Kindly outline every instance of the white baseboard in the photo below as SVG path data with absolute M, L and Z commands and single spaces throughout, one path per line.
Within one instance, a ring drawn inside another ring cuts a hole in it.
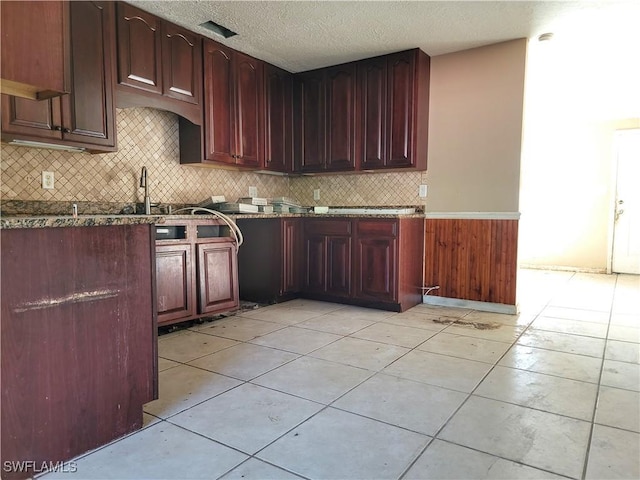
M 476 301 L 460 299 L 436 296 L 428 295 L 424 295 L 422 303 L 437 306 L 454 307 L 471 309 L 481 311 L 505 314 L 517 314 L 518 310 L 517 305 L 511 305 L 487 302 Z

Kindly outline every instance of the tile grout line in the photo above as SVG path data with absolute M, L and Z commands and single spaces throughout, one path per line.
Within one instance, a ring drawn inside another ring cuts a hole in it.
M 618 284 L 618 274 L 615 274 L 614 292 L 611 298 L 611 303 L 609 311 L 609 321 L 607 325 L 607 333 L 601 359 L 601 363 L 597 386 L 597 393 L 588 437 L 587 441 L 587 445 L 581 478 L 584 480 L 588 471 L 589 459 L 593 437 L 593 434 L 595 426 L 595 420 L 600 399 L 601 385 L 607 348 L 607 343 L 611 322 L 612 312 Z

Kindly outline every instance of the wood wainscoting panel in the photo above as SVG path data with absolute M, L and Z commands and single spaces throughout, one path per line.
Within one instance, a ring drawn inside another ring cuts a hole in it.
M 511 305 L 515 305 L 516 299 L 518 220 L 488 219 L 427 219 L 425 223 L 425 287 L 439 285 L 439 289 L 430 294 L 443 297 Z

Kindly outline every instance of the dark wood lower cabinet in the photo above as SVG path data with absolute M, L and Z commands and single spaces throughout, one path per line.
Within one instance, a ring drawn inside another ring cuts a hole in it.
M 2 478 L 24 478 L 35 474 L 43 463 L 65 461 L 140 428 L 143 420 L 143 404 L 157 398 L 157 341 L 153 278 L 154 242 L 152 225 L 114 226 L 1 230 L 1 402 L 1 426 Z M 31 466 L 31 470 L 18 472 L 20 461 L 22 467 Z
M 300 297 L 360 305 L 396 311 L 403 311 L 422 302 L 422 251 L 424 243 L 423 218 L 355 218 L 315 217 L 283 219 L 245 219 L 237 221 L 245 235 L 245 243 L 239 253 L 239 271 L 240 297 L 247 300 L 269 303 Z
M 158 310 L 158 325 L 163 326 L 194 319 L 201 316 L 235 310 L 239 306 L 238 287 L 238 267 L 235 241 L 226 236 L 219 236 L 225 233 L 220 221 L 207 219 L 193 220 L 169 219 L 166 223 L 157 227 L 158 235 L 156 242 L 156 259 Z M 170 238 L 162 237 L 166 233 Z

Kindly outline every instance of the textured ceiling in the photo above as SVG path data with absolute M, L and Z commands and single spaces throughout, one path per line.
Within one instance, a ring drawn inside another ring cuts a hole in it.
M 595 35 L 602 35 L 602 41 L 612 41 L 612 49 L 617 45 L 639 44 L 640 0 L 564 1 L 348 1 L 166 1 L 130 0 L 129 3 L 246 53 L 293 72 L 302 71 L 416 47 L 433 56 L 524 37 L 533 38 L 546 32 L 573 37 L 575 41 Z M 198 25 L 211 20 L 238 33 L 235 37 L 223 40 Z

